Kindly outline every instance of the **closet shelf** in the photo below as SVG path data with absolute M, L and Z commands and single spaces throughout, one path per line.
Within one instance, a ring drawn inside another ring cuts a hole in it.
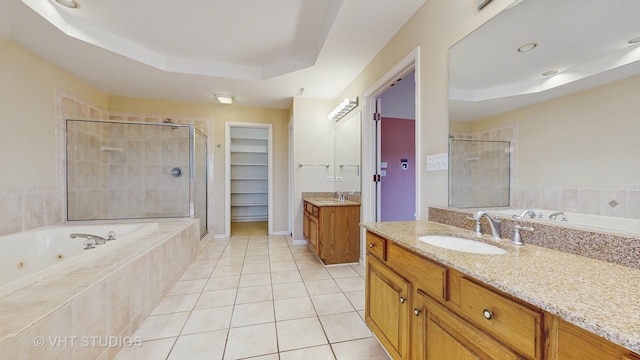
M 232 178 L 229 180 L 268 180 L 268 178 L 264 177 L 266 178 Z
M 241 207 L 258 206 L 266 206 L 269 204 L 265 203 L 232 203 L 231 206 L 234 207 Z
M 260 163 L 231 163 L 231 166 L 268 166 L 268 164 Z

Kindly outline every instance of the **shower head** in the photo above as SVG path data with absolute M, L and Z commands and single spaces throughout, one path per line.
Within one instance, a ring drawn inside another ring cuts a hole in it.
M 169 118 L 165 118 L 163 121 L 164 124 L 176 124 Z M 178 126 L 172 126 L 169 128 L 173 130 L 178 128 L 176 127 Z

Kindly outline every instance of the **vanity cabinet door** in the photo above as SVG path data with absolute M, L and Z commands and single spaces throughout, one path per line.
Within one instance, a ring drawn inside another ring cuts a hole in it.
M 578 360 L 587 359 L 610 360 L 640 360 L 640 355 L 632 353 L 630 351 L 610 342 L 603 338 L 578 327 L 560 318 L 558 325 L 558 360 Z
M 322 259 L 321 248 L 319 241 L 319 230 L 318 219 L 312 216 L 309 216 L 309 224 L 308 237 L 309 247 L 316 253 L 318 257 Z
M 366 290 L 365 319 L 367 324 L 394 359 L 409 359 L 409 314 L 411 310 L 411 302 L 409 297 L 411 288 L 410 283 L 378 261 L 367 255 L 367 275 Z
M 415 353 L 413 358 L 418 359 L 438 360 L 449 359 L 463 360 L 494 359 L 523 359 L 521 357 L 477 328 L 456 315 L 421 291 L 417 291 L 414 312 L 416 317 L 417 329 L 415 336 Z

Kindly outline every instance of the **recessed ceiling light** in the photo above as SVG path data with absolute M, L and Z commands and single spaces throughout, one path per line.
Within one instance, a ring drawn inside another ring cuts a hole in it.
M 216 94 L 215 96 L 219 103 L 224 104 L 232 104 L 234 101 L 234 97 L 231 95 L 222 95 Z
M 63 6 L 74 9 L 79 7 L 79 4 L 74 0 L 55 0 L 57 3 Z
M 542 76 L 550 76 L 554 75 L 558 73 L 558 70 L 548 70 L 550 71 L 546 71 L 542 73 Z
M 521 46 L 516 50 L 519 52 L 527 52 L 532 50 L 537 47 L 537 43 L 530 43 Z
M 633 38 L 627 42 L 630 44 L 636 44 L 640 43 L 640 36 Z

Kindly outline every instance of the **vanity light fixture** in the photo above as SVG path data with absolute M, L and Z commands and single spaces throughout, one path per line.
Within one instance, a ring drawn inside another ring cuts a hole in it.
M 220 104 L 233 104 L 234 100 L 234 96 L 230 95 L 225 95 L 215 94 L 216 99 L 217 99 Z
M 517 50 L 519 52 L 527 52 L 532 50 L 537 47 L 538 44 L 536 43 L 529 43 L 519 47 Z
M 74 9 L 79 7 L 79 4 L 74 0 L 55 0 L 56 2 L 57 3 L 68 8 L 70 8 Z
M 352 110 L 358 105 L 358 97 L 352 100 L 353 99 L 346 98 L 339 104 L 334 108 L 334 110 L 329 113 L 328 118 L 330 120 L 338 121 Z
M 630 44 L 636 44 L 640 43 L 640 36 L 636 36 L 638 37 L 633 38 L 627 42 Z
M 542 73 L 542 76 L 546 76 L 545 77 L 554 75 L 558 73 L 558 70 L 548 70 L 550 71 L 546 71 Z

